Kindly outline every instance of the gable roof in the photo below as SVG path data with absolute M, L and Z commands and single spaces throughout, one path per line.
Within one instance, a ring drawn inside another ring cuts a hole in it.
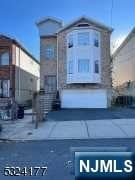
M 120 45 L 115 51 L 112 56 L 114 58 L 120 51 L 129 41 L 135 34 L 135 27 L 134 27 L 123 41 Z
M 10 36 L 4 34 L 0 34 L 0 39 L 3 38 L 7 40 L 12 42 L 12 43 L 16 45 L 20 48 L 29 56 L 37 63 L 40 64 L 40 62 L 30 53 L 29 52 L 26 48 L 23 47 L 25 46 L 21 46 L 23 45 L 14 38 Z
M 59 30 L 58 33 L 72 26 L 78 22 L 82 20 L 85 20 L 96 25 L 97 26 L 103 29 L 105 29 L 110 32 L 114 31 L 113 30 L 112 28 L 105 25 L 90 18 L 85 16 L 82 16 L 80 17 L 66 25 Z
M 63 21 L 57 18 L 49 16 L 42 18 L 36 22 L 37 26 L 49 20 L 56 22 L 60 24 L 63 24 Z

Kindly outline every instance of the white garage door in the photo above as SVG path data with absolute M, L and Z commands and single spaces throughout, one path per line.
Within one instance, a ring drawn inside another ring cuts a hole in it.
M 61 94 L 61 104 L 62 108 L 107 108 L 107 95 L 106 90 L 63 90 Z

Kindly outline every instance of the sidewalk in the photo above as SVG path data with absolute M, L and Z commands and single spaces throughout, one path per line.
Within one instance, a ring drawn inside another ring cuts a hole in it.
M 25 116 L 25 119 L 21 120 L 19 120 L 14 123 L 5 122 L 5 124 L 3 124 L 3 131 L 0 137 L 1 139 L 18 140 L 34 140 L 63 139 L 90 139 L 111 138 L 135 138 L 135 119 L 123 119 L 101 120 L 97 120 L 67 121 L 58 121 L 60 122 L 52 121 L 48 121 L 41 123 L 38 129 L 34 129 L 34 124 L 31 123 L 31 116 Z

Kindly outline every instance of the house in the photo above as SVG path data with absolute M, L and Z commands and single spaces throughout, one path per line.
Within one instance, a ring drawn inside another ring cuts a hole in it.
M 59 92 L 61 103 L 61 108 L 108 108 L 111 104 L 111 69 L 110 46 L 110 36 L 113 29 L 84 16 L 77 19 L 64 26 L 62 21 L 56 18 L 51 17 L 47 17 L 37 22 L 38 30 L 39 28 L 40 44 L 40 57 L 41 67 L 40 71 L 41 85 L 45 92 L 44 98 L 46 103 L 45 104 L 45 109 L 50 110 L 52 106 L 53 101 L 57 92 Z
M 126 95 L 135 96 L 135 28 L 133 28 L 133 29 L 114 53 L 113 56 L 113 75 L 112 73 L 113 81 L 113 85 L 115 89 L 116 89 L 118 94 L 122 95 Z
M 39 85 L 40 69 L 40 65 L 38 61 L 17 41 L 14 39 L 4 35 L 0 35 L 0 98 L 3 98 L 14 97 L 17 102 L 17 103 L 22 104 L 26 103 L 30 101 L 31 101 L 33 92 L 39 90 Z

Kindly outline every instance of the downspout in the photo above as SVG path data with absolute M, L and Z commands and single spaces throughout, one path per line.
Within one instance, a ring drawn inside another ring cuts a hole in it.
M 59 72 L 58 67 L 59 69 L 58 60 L 58 33 L 57 36 L 57 92 L 59 88 L 59 78 L 58 75 L 59 77 L 58 72 Z
M 18 89 L 19 101 L 20 103 L 20 46 L 19 48 L 19 52 L 18 57 L 19 62 L 18 66 L 19 64 L 19 68 L 18 81 Z

